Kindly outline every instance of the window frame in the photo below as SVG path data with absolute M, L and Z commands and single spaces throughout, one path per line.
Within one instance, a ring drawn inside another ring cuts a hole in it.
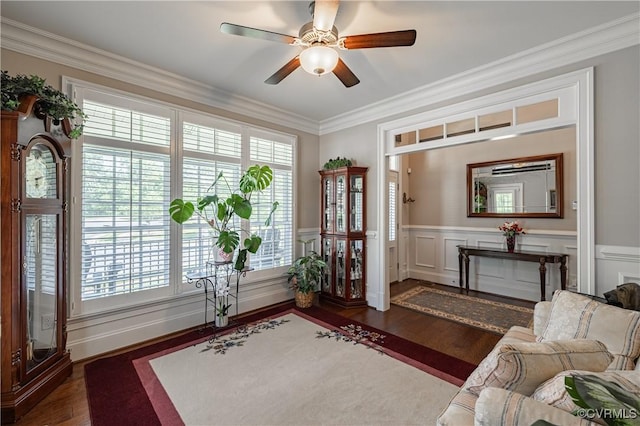
M 246 170 L 250 163 L 249 137 L 258 137 L 292 145 L 292 155 L 290 168 L 292 177 L 291 214 L 293 221 L 291 240 L 283 242 L 290 245 L 292 260 L 295 256 L 295 243 L 297 231 L 297 210 L 296 205 L 297 183 L 297 136 L 275 130 L 217 116 L 212 114 L 79 80 L 63 78 L 63 86 L 68 88 L 75 102 L 82 106 L 84 99 L 114 105 L 111 101 L 117 100 L 117 106 L 155 115 L 162 115 L 168 111 L 170 115 L 170 144 L 166 147 L 151 146 L 159 153 L 167 153 L 170 158 L 170 200 L 182 196 L 182 166 L 183 160 L 182 131 L 184 122 L 216 128 L 227 131 L 241 131 L 241 143 L 240 170 Z M 83 134 L 72 146 L 71 182 L 70 237 L 69 289 L 70 305 L 68 312 L 70 319 L 117 311 L 143 309 L 151 304 L 181 297 L 188 297 L 202 290 L 187 282 L 182 270 L 182 232 L 180 224 L 170 221 L 168 234 L 170 239 L 169 260 L 169 286 L 82 301 L 82 161 L 82 153 L 86 138 Z M 268 280 L 283 279 L 288 265 L 280 267 L 251 271 L 241 281 L 241 287 Z M 130 142 L 114 139 L 104 138 L 105 142 L 116 148 L 132 149 Z

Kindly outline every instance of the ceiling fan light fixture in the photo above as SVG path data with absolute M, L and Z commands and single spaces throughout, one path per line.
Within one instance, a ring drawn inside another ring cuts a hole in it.
M 302 67 L 308 73 L 319 76 L 332 72 L 335 68 L 338 62 L 339 58 L 338 52 L 333 48 L 323 45 L 312 45 L 301 52 L 299 59 Z

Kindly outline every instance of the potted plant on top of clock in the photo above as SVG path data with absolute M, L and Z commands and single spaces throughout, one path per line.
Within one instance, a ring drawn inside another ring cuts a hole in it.
M 63 131 L 68 138 L 75 139 L 82 134 L 84 120 L 87 118 L 79 106 L 72 101 L 67 95 L 47 84 L 44 78 L 34 75 L 28 76 L 20 74 L 11 77 L 6 70 L 1 70 L 1 109 L 5 111 L 16 111 L 28 115 L 32 110 L 37 118 L 50 120 L 56 125 L 60 124 Z
M 186 222 L 195 214 L 206 222 L 210 227 L 215 239 L 215 246 L 222 252 L 232 257 L 237 250 L 234 269 L 238 271 L 244 271 L 248 254 L 257 252 L 263 240 L 256 234 L 251 234 L 242 228 L 240 223 L 242 219 L 251 219 L 253 208 L 251 198 L 255 193 L 264 191 L 271 185 L 273 178 L 273 171 L 268 165 L 252 165 L 242 174 L 237 188 L 233 190 L 221 171 L 211 185 L 204 196 L 200 197 L 194 202 L 176 198 L 170 203 L 169 212 L 171 219 L 180 224 Z M 270 212 L 264 224 L 268 227 L 273 215 L 278 206 L 278 201 L 272 203 Z M 219 185 L 225 185 L 228 196 L 221 196 L 216 191 Z M 247 234 L 240 247 L 242 233 Z

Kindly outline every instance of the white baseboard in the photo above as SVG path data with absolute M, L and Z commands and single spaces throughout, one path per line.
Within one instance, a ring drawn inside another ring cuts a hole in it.
M 72 360 L 77 361 L 174 333 L 204 324 L 204 294 L 192 294 L 186 297 L 177 298 L 158 305 L 152 310 L 133 311 L 125 315 L 119 314 L 105 314 L 98 317 L 70 320 L 67 328 L 68 332 L 67 347 L 70 351 Z M 242 287 L 239 296 L 239 314 L 292 299 L 292 293 L 287 289 L 286 281 L 283 277 L 281 280 Z M 209 322 L 213 314 L 210 307 L 208 315 Z M 233 306 L 230 314 L 235 315 Z

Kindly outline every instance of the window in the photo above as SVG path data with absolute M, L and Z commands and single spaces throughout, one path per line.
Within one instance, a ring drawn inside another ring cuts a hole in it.
M 293 147 L 290 143 L 286 143 L 257 136 L 250 137 L 250 163 L 268 164 L 273 170 L 274 177 L 272 185 L 265 192 L 258 194 L 255 204 L 253 214 L 255 218 L 251 225 L 251 232 L 259 235 L 262 239 L 262 244 L 257 253 L 251 256 L 251 266 L 257 269 L 262 269 L 288 265 L 292 263 L 293 246 L 282 242 L 293 241 L 293 204 L 291 196 L 293 192 L 293 176 L 292 172 L 293 160 Z M 279 205 L 271 221 L 270 225 L 266 227 L 265 222 L 269 215 L 274 201 L 278 201 Z
M 85 100 L 83 108 L 89 119 L 86 124 L 82 161 L 82 300 L 130 293 L 169 285 L 169 224 L 165 206 L 170 200 L 170 155 L 162 150 L 170 144 L 170 118 L 123 109 Z M 124 142 L 123 146 L 117 147 L 112 144 L 113 139 Z
M 182 198 L 186 200 L 195 200 L 204 194 L 221 171 L 232 188 L 237 187 L 241 173 L 242 135 L 240 126 L 223 129 L 214 122 L 205 124 L 195 123 L 197 117 L 187 117 L 182 125 L 183 152 L 182 163 Z M 182 269 L 184 274 L 203 269 L 206 262 L 214 258 L 213 247 L 213 237 L 210 232 L 210 228 L 204 221 L 195 216 L 181 226 L 182 238 Z M 220 195 L 225 196 L 229 194 L 223 185 L 219 185 L 217 191 Z
M 396 197 L 396 188 L 397 184 L 395 180 L 388 182 L 388 241 L 396 241 Z
M 237 185 L 242 171 L 252 164 L 267 164 L 274 170 L 274 181 L 269 189 L 251 200 L 254 207 L 251 222 L 243 223 L 243 227 L 259 234 L 263 240 L 260 250 L 249 258 L 249 266 L 255 270 L 282 268 L 276 272 L 280 276 L 292 261 L 294 234 L 293 200 L 294 186 L 293 181 L 294 137 L 164 105 L 87 87 L 76 87 L 79 103 L 89 118 L 85 125 L 81 153 L 73 158 L 81 164 L 81 184 L 74 195 L 81 200 L 73 214 L 81 218 L 75 252 L 82 254 L 77 262 L 72 259 L 71 266 L 81 281 L 72 285 L 72 315 L 107 310 L 117 306 L 130 306 L 194 289 L 181 287 L 185 274 L 204 267 L 212 257 L 211 249 L 213 240 L 208 224 L 195 218 L 180 226 L 173 224 L 168 214 L 169 202 L 176 197 L 194 200 L 206 192 L 217 175 L 222 172 L 233 190 Z M 270 226 L 264 224 L 274 200 L 280 203 Z M 178 226 L 179 233 L 172 233 L 173 226 Z
M 488 187 L 488 194 L 489 202 L 494 212 L 499 213 L 521 213 L 523 210 L 522 183 L 515 183 L 511 184 L 495 184 Z

